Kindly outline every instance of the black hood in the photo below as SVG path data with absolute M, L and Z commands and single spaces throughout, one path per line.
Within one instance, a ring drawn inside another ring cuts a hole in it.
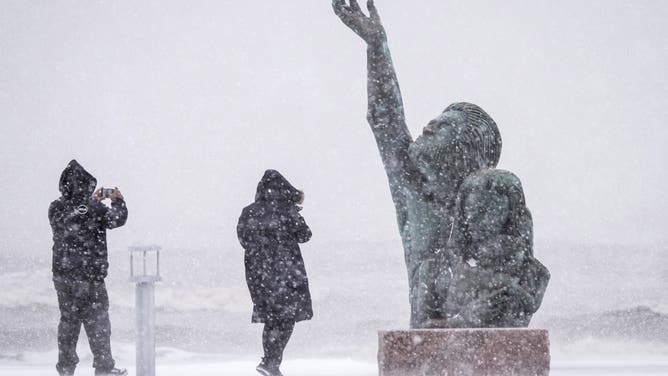
M 81 166 L 76 160 L 72 160 L 62 172 L 59 183 L 59 190 L 64 198 L 70 200 L 84 200 L 91 197 L 95 190 L 97 183 L 96 179 Z
M 301 202 L 303 195 L 303 193 L 290 184 L 278 171 L 272 170 L 266 170 L 262 178 L 258 184 L 255 199 L 257 201 L 266 201 L 278 204 L 297 204 Z

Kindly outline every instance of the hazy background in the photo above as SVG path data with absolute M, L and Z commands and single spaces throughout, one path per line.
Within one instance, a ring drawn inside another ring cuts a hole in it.
M 194 301 L 195 308 L 210 299 L 229 305 L 247 325 L 250 307 L 243 280 L 242 251 L 236 240 L 235 226 L 242 207 L 249 203 L 264 169 L 275 167 L 306 193 L 304 215 L 314 231 L 314 239 L 303 248 L 319 313 L 346 297 L 330 300 L 327 294 L 342 279 L 349 292 L 358 287 L 362 302 L 382 290 L 387 310 L 370 308 L 362 313 L 394 322 L 407 322 L 407 296 L 402 256 L 387 182 L 374 141 L 366 123 L 366 60 L 364 43 L 335 17 L 327 0 L 161 1 L 1 1 L 0 8 L 0 193 L 3 202 L 0 220 L 0 278 L 6 305 L 21 305 L 9 298 L 34 294 L 31 285 L 43 288 L 43 305 L 55 309 L 55 297 L 49 285 L 51 234 L 47 218 L 48 204 L 58 197 L 58 177 L 69 160 L 76 157 L 104 186 L 120 186 L 131 212 L 127 225 L 110 233 L 112 299 L 133 298 L 114 291 L 125 288 L 125 251 L 128 245 L 156 243 L 166 247 L 166 285 L 175 281 L 187 286 L 195 275 L 215 286 L 232 286 L 237 293 L 228 296 L 217 290 Z M 668 92 L 668 5 L 663 1 L 443 1 L 377 1 L 388 35 L 405 102 L 408 122 L 414 136 L 451 102 L 468 101 L 481 105 L 499 123 L 504 145 L 499 167 L 515 172 L 522 180 L 535 225 L 536 256 L 552 270 L 553 278 L 541 315 L 580 312 L 590 306 L 601 310 L 651 304 L 656 311 L 668 304 L 662 289 L 668 282 L 668 264 L 664 250 L 668 220 L 666 156 Z M 187 294 L 159 298 L 183 302 Z M 366 269 L 382 273 L 356 277 Z M 38 275 L 16 273 L 25 270 L 39 270 Z M 6 316 L 17 316 L 13 307 Z
M 75 157 L 105 185 L 121 186 L 131 211 L 128 226 L 113 235 L 113 245 L 150 242 L 213 247 L 236 246 L 234 228 L 240 209 L 252 199 L 256 183 L 265 168 L 277 168 L 308 194 L 305 212 L 316 233 L 313 244 L 326 239 L 384 239 L 397 237 L 389 191 L 373 138 L 366 123 L 365 52 L 364 44 L 333 15 L 329 1 L 2 1 L 0 16 L 0 105 L 3 214 L 0 223 L 3 252 L 47 254 L 50 240 L 46 208 L 58 195 L 57 180 L 68 160 Z M 480 104 L 495 118 L 505 139 L 500 168 L 512 170 L 522 178 L 538 238 L 601 242 L 645 243 L 664 242 L 668 213 L 666 160 L 668 91 L 668 7 L 663 1 L 430 1 L 406 2 L 378 0 L 404 95 L 408 121 L 414 135 L 449 103 L 464 100 Z

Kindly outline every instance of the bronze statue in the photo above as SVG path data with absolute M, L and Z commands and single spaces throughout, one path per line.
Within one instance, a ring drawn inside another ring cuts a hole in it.
M 457 198 L 465 179 L 477 193 L 476 184 L 483 184 L 476 174 L 490 177 L 485 181 L 505 178 L 505 173 L 494 172 L 501 153 L 501 138 L 496 123 L 483 109 L 471 103 L 456 103 L 449 106 L 423 129 L 423 134 L 413 141 L 406 124 L 401 94 L 389 49 L 385 30 L 373 1 L 367 3 L 369 16 L 364 14 L 356 0 L 332 0 L 332 6 L 337 16 L 367 43 L 368 81 L 368 120 L 377 143 L 388 178 L 404 249 L 409 281 L 412 328 L 479 326 L 526 326 L 540 303 L 550 274 L 532 255 L 531 234 L 531 218 L 527 208 L 523 206 L 524 220 L 521 232 L 508 234 L 512 214 L 510 206 L 496 206 L 500 202 L 512 201 L 502 194 L 482 198 L 473 194 Z M 496 294 L 489 298 L 475 298 L 489 275 L 496 276 L 507 260 L 505 253 L 522 253 L 519 270 L 510 274 L 522 282 L 499 282 L 499 289 L 503 290 L 508 304 Z M 469 213 L 478 212 L 481 217 L 490 217 L 486 223 L 460 222 L 453 228 L 462 199 Z M 475 306 L 484 302 L 499 302 L 498 312 L 482 313 Z M 482 262 L 476 271 L 465 270 L 463 264 L 475 263 L 477 256 Z M 503 257 L 486 257 L 489 248 L 501 253 Z M 506 315 L 521 316 L 521 320 L 507 320 Z M 518 179 L 515 188 L 520 190 L 522 206 L 524 198 Z M 524 240 L 509 240 L 509 245 L 500 240 L 519 237 Z M 490 258 L 490 266 L 483 263 Z M 483 268 L 487 273 L 479 273 Z M 470 314 L 471 310 L 480 314 Z

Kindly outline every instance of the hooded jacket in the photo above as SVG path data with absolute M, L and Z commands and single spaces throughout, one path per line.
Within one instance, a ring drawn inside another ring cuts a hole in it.
M 302 198 L 302 192 L 293 187 L 281 174 L 274 170 L 267 170 L 258 185 L 254 203 L 243 209 L 237 228 L 238 238 L 245 251 L 245 262 L 246 280 L 253 303 L 253 322 L 303 321 L 311 319 L 313 314 L 311 299 L 306 272 L 299 245 L 308 241 L 311 236 L 311 231 L 300 214 L 298 204 Z
M 102 281 L 107 275 L 108 266 L 106 230 L 122 226 L 126 222 L 128 213 L 124 200 L 120 198 L 112 198 L 111 209 L 92 197 L 97 183 L 96 179 L 81 166 L 76 160 L 72 160 L 62 172 L 59 183 L 61 197 L 51 203 L 48 214 L 53 234 L 53 249 L 52 268 L 54 281 Z

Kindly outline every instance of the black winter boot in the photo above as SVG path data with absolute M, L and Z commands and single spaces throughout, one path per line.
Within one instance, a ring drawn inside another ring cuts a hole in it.
M 74 369 L 69 368 L 65 369 L 60 367 L 56 367 L 59 374 L 59 376 L 73 376 L 74 374 Z
M 263 362 L 265 361 L 263 361 L 256 367 L 256 371 L 262 375 L 265 376 L 273 376 L 271 369 L 268 365 Z
M 261 375 L 266 376 L 283 376 L 278 367 L 278 366 L 272 364 L 268 364 L 263 361 L 256 368 L 256 369 Z

